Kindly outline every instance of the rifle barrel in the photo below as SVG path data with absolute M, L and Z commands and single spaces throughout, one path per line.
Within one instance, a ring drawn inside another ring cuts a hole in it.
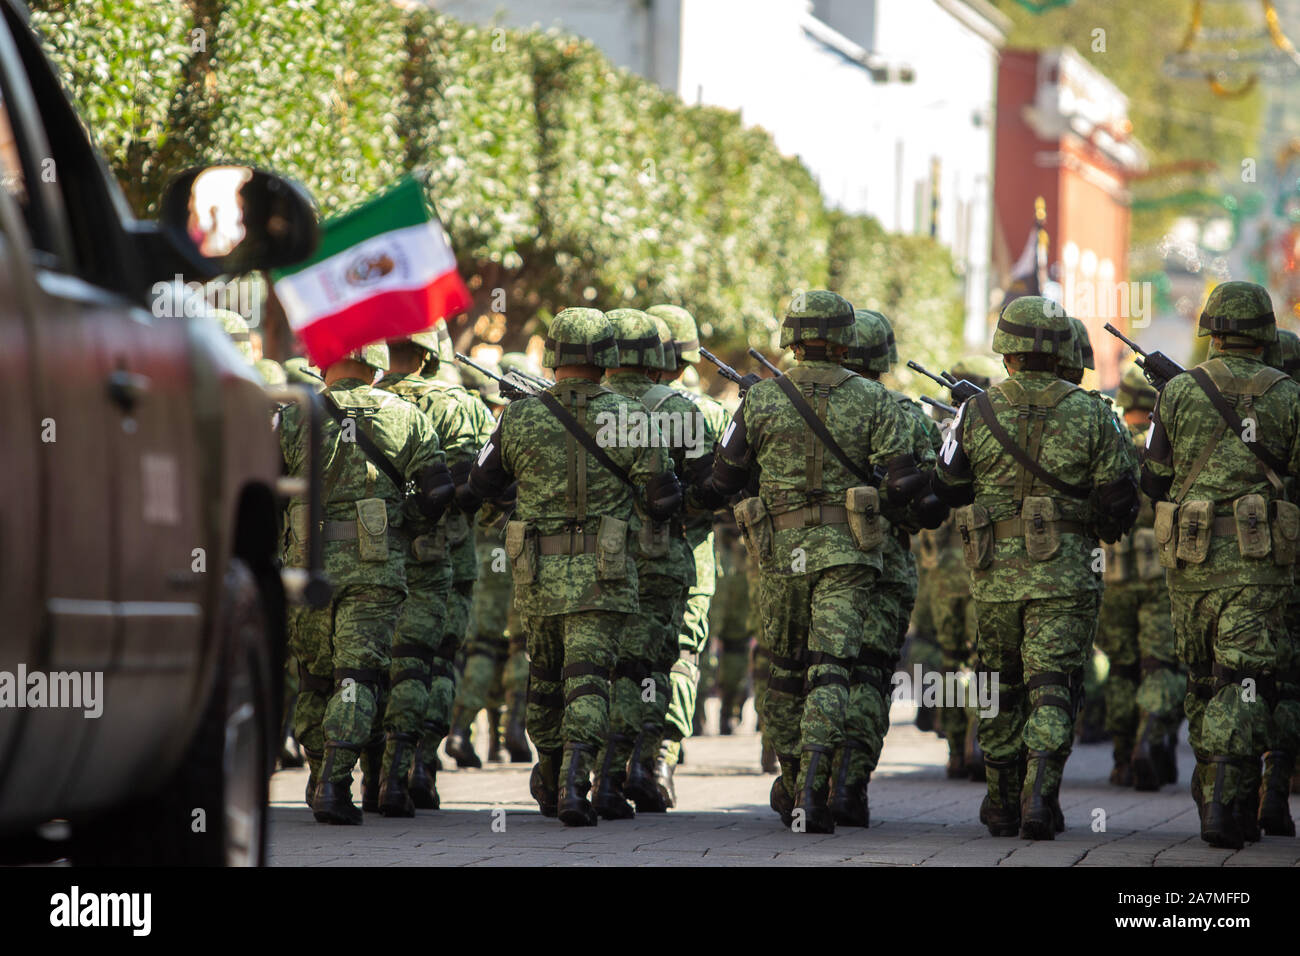
M 779 368 L 769 361 L 763 354 L 753 347 L 748 347 L 748 354 L 759 362 L 776 376 L 780 376 L 782 373 Z
M 931 372 L 912 360 L 908 360 L 907 367 L 926 376 L 940 385 L 946 388 L 950 388 L 950 383 Z
M 500 375 L 494 373 L 475 362 L 467 356 L 456 351 L 455 357 L 458 361 L 472 368 L 502 384 L 512 384 Z
M 939 409 L 944 412 L 955 416 L 959 410 L 952 406 L 934 399 L 926 395 L 920 395 L 920 401 Z
M 1104 329 L 1111 334 L 1118 338 L 1137 354 L 1144 357 L 1148 354 L 1135 342 L 1117 329 L 1114 325 L 1108 322 L 1104 325 Z

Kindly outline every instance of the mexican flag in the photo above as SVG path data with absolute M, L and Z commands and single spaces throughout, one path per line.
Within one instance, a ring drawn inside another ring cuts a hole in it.
M 392 188 L 350 212 L 324 222 L 319 249 L 309 261 L 272 273 L 275 291 L 284 308 L 289 325 L 302 342 L 313 364 L 322 369 L 355 349 L 375 341 L 402 337 L 428 328 L 438 320 L 467 309 L 472 298 L 456 269 L 456 261 L 443 226 L 427 212 L 421 185 L 407 177 Z

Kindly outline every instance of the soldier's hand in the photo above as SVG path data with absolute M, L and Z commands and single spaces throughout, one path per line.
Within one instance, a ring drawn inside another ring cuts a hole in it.
M 666 520 L 679 510 L 682 500 L 682 487 L 676 475 L 671 469 L 652 476 L 646 483 L 647 514 L 655 521 Z
M 440 518 L 455 495 L 456 487 L 450 471 L 445 464 L 440 463 L 422 469 L 419 475 L 419 492 L 416 503 L 422 515 L 431 522 L 435 522 Z

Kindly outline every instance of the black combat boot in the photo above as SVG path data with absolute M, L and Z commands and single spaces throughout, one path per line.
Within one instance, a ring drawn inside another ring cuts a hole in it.
M 512 763 L 527 763 L 532 761 L 532 753 L 526 733 L 525 708 L 521 705 L 512 705 L 509 709 L 505 733 L 505 746 Z
M 506 758 L 503 750 L 500 730 L 501 710 L 490 708 L 487 711 L 489 734 L 488 762 L 493 763 L 504 763 Z
M 666 739 L 661 744 L 654 766 L 655 785 L 667 809 L 674 808 L 676 803 L 674 777 L 675 763 L 669 761 L 669 754 L 673 744 Z
M 1200 806 L 1201 828 L 1201 839 L 1213 846 L 1238 850 L 1244 846 L 1244 839 L 1233 801 L 1225 800 L 1224 791 L 1230 774 L 1240 778 L 1240 769 L 1234 765 L 1233 758 L 1222 756 L 1210 756 L 1203 769 L 1198 766 L 1202 783 L 1208 777 L 1212 782 L 1212 791 L 1209 801 L 1202 796 Z
M 408 791 L 415 808 L 437 810 L 440 806 L 440 797 L 436 789 L 436 768 L 427 763 L 425 757 L 425 743 L 426 737 L 422 735 L 413 755 L 413 761 L 408 782 Z
M 1161 770 L 1162 784 L 1175 784 L 1178 780 L 1177 754 L 1178 740 L 1178 730 L 1176 726 L 1166 737 L 1163 752 L 1165 760 Z
M 803 810 L 803 832 L 829 834 L 834 833 L 835 821 L 828 804 L 830 780 L 829 765 L 831 754 L 830 749 L 820 746 L 805 746 L 802 753 L 800 770 L 804 777 L 804 786 L 798 790 L 795 801 L 795 811 Z M 818 780 L 820 773 L 826 774 L 823 780 Z
M 845 826 L 866 827 L 870 824 L 866 798 L 866 787 L 864 782 L 851 779 L 851 760 L 853 752 L 866 750 L 859 742 L 846 740 L 836 754 L 833 763 L 832 785 L 828 806 L 835 824 Z
M 761 771 L 765 774 L 778 773 L 778 762 L 773 746 L 764 738 L 761 748 L 760 763 Z
M 792 815 L 795 804 L 793 787 L 787 786 L 786 779 L 797 780 L 799 759 L 797 755 L 779 755 L 781 773 L 774 779 L 770 794 L 770 807 L 778 813 L 784 826 L 790 827 L 793 819 Z
M 1131 774 L 1133 786 L 1139 792 L 1151 792 L 1159 790 L 1164 782 L 1165 772 L 1169 759 L 1165 752 L 1166 736 L 1156 736 L 1148 717 L 1142 721 L 1136 744 L 1132 752 L 1131 763 Z M 1120 745 L 1117 737 L 1116 746 Z
M 385 817 L 415 817 L 415 806 L 408 788 L 408 771 L 404 766 L 407 754 L 412 752 L 418 747 L 419 735 L 414 733 L 389 733 L 387 737 L 387 771 L 382 780 L 378 795 L 378 812 Z
M 645 752 L 653 737 L 657 735 L 652 725 L 646 725 L 635 739 L 628 765 L 628 773 L 623 789 L 625 795 L 633 801 L 637 812 L 642 813 L 665 813 L 668 808 L 660 791 L 654 773 L 654 765 Z
M 1296 827 L 1289 809 L 1288 789 L 1295 762 L 1294 754 L 1274 750 L 1265 753 L 1258 824 L 1262 833 L 1271 836 L 1296 837 Z
M 363 821 L 363 811 L 353 804 L 351 794 L 351 768 L 357 759 L 360 748 L 334 741 L 326 743 L 325 757 L 322 766 L 321 775 L 310 804 L 314 817 L 318 822 L 343 825 L 360 825 Z M 331 779 L 345 761 L 348 769 L 338 780 Z
M 362 807 L 365 812 L 375 813 L 379 812 L 379 793 L 382 780 L 382 772 L 384 749 L 383 738 L 367 745 L 362 754 L 361 762 L 363 774 L 362 781 Z
M 627 774 L 620 768 L 616 769 L 612 767 L 615 751 L 628 742 L 628 738 L 622 735 L 611 734 L 607 739 L 597 781 L 596 790 L 592 803 L 598 815 L 607 820 L 632 819 L 635 815 L 635 811 L 624 795 L 622 787 Z
M 589 773 L 586 762 L 595 757 L 594 748 L 585 744 L 570 742 L 564 746 L 568 761 L 568 767 L 559 791 L 557 810 L 560 821 L 567 826 L 582 827 L 598 825 L 597 813 L 587 798 L 590 787 Z
M 1121 787 L 1133 787 L 1135 782 L 1134 777 L 1134 769 L 1132 763 L 1134 747 L 1132 738 L 1117 735 L 1112 738 L 1113 748 L 1113 766 L 1109 776 L 1109 784 Z
M 459 768 L 464 769 L 477 769 L 482 767 L 482 763 L 475 751 L 472 742 L 471 731 L 460 708 L 457 708 L 452 720 L 452 728 L 446 739 L 445 746 L 446 752 L 455 759 Z
M 1259 821 L 1262 775 L 1261 758 L 1255 757 L 1238 763 L 1242 769 L 1234 806 L 1243 838 L 1248 843 L 1259 842 L 1262 836 Z
M 1023 765 L 1019 757 L 1002 760 L 986 757 L 982 760 L 988 771 L 992 772 L 994 778 L 991 782 L 997 790 L 997 801 L 995 805 L 992 793 L 986 793 L 979 810 L 979 821 L 988 828 L 991 835 L 997 837 L 1015 837 L 1019 835 L 1020 825 L 1020 812 L 1019 795 L 1022 785 Z
M 967 775 L 972 782 L 986 782 L 986 777 L 985 765 L 986 759 L 978 738 L 978 718 L 972 717 L 968 719 L 963 756 Z
M 539 748 L 537 761 L 530 776 L 530 793 L 537 802 L 542 817 L 555 817 L 557 813 L 559 778 L 563 753 L 561 749 L 543 750 Z
M 304 747 L 303 750 L 309 770 L 309 774 L 304 797 L 304 801 L 310 808 L 319 778 L 318 773 L 323 761 L 324 755 L 323 751 L 313 751 Z
M 969 776 L 965 758 L 966 745 L 964 736 L 961 740 L 949 739 L 949 754 L 945 769 L 945 774 L 948 779 L 965 779 Z
M 1064 760 L 1051 751 L 1028 751 L 1028 769 L 1033 769 L 1033 787 L 1021 796 L 1021 819 L 1019 835 L 1021 839 L 1040 840 L 1054 839 L 1055 833 L 1064 831 L 1063 815 L 1059 806 L 1059 786 Z M 1050 770 L 1056 781 L 1050 784 L 1044 781 Z

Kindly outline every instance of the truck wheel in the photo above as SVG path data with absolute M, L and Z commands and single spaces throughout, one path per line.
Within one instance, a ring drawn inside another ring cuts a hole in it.
M 156 865 L 256 866 L 265 864 L 267 808 L 275 705 L 271 698 L 270 650 L 265 618 L 255 578 L 243 562 L 232 558 L 224 583 L 217 630 L 223 649 L 215 685 L 199 727 L 177 770 L 157 793 L 74 828 L 73 857 L 74 863 Z

